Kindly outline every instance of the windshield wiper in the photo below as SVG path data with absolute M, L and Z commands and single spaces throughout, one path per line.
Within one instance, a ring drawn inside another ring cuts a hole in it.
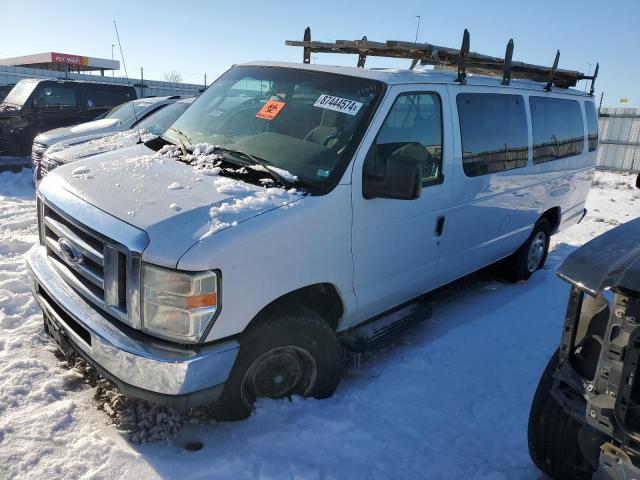
M 283 186 L 287 189 L 296 184 L 295 182 L 287 179 L 272 168 L 272 164 L 266 160 L 243 151 L 226 147 L 215 146 L 215 150 L 230 154 L 232 156 L 239 156 L 248 161 L 250 166 L 259 166 L 263 167 L 264 171 Z
M 180 130 L 174 127 L 170 127 L 169 130 L 175 132 L 178 136 L 178 141 L 180 145 L 179 145 L 182 151 L 183 155 L 187 155 L 187 150 L 183 141 L 183 139 L 185 139 L 191 147 L 192 143 L 189 137 Z

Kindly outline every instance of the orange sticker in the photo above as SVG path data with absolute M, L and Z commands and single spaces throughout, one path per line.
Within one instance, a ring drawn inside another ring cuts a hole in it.
M 268 120 L 273 120 L 279 113 L 284 107 L 287 103 L 281 101 L 269 100 L 263 106 L 256 115 L 256 119 L 257 118 Z

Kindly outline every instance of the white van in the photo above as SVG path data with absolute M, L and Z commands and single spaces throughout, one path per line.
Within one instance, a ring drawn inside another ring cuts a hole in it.
M 181 407 L 211 403 L 218 418 L 247 417 L 257 397 L 330 396 L 336 388 L 343 368 L 343 346 L 361 348 L 425 313 L 422 294 L 502 259 L 511 278 L 522 281 L 543 266 L 552 234 L 583 219 L 599 143 L 593 97 L 578 90 L 556 87 L 571 76 L 551 69 L 550 84 L 430 70 L 382 70 L 302 64 L 259 62 L 234 66 L 203 92 L 164 135 L 147 143 L 142 158 L 138 149 L 127 148 L 60 166 L 43 179 L 38 190 L 39 243 L 27 255 L 36 300 L 43 309 L 46 329 L 63 351 L 78 352 L 129 395 Z

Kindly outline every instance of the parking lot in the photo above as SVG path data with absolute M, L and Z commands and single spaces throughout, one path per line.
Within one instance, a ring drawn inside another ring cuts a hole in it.
M 482 272 L 432 293 L 434 313 L 431 319 L 413 328 L 386 345 L 355 360 L 332 399 L 322 400 L 295 398 L 289 401 L 260 400 L 253 416 L 243 423 L 189 423 L 174 438 L 141 445 L 131 444 L 125 434 L 117 430 L 93 401 L 93 389 L 83 384 L 83 373 L 62 367 L 42 329 L 42 317 L 30 293 L 23 255 L 37 239 L 34 193 L 29 171 L 0 173 L 0 446 L 1 478 L 49 478 L 63 475 L 67 478 L 202 478 L 267 479 L 271 478 L 340 479 L 445 478 L 492 479 L 537 478 L 539 474 L 528 456 L 526 430 L 529 406 L 539 376 L 557 343 L 566 301 L 567 285 L 554 276 L 554 269 L 577 246 L 617 224 L 638 216 L 640 198 L 633 176 L 599 172 L 586 204 L 590 212 L 582 223 L 554 237 L 551 254 L 544 269 L 522 286 L 503 282 L 491 272 Z M 184 446 L 195 442 L 204 445 L 199 451 L 188 451 Z

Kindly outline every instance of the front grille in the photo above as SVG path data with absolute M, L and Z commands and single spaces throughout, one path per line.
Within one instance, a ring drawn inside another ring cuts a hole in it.
M 45 152 L 47 149 L 46 145 L 34 142 L 32 148 L 32 165 L 35 169 L 39 165 Z
M 45 155 L 45 156 L 41 158 L 40 163 L 40 167 L 38 171 L 39 174 L 38 177 L 40 179 L 44 178 L 50 171 L 59 166 L 59 163 L 58 163 Z
M 39 199 L 39 216 L 41 241 L 46 248 L 49 262 L 67 283 L 86 299 L 117 319 L 135 328 L 139 328 L 139 300 L 136 296 L 138 291 L 140 262 L 139 255 L 128 251 L 126 247 L 115 242 L 80 224 L 48 204 Z

